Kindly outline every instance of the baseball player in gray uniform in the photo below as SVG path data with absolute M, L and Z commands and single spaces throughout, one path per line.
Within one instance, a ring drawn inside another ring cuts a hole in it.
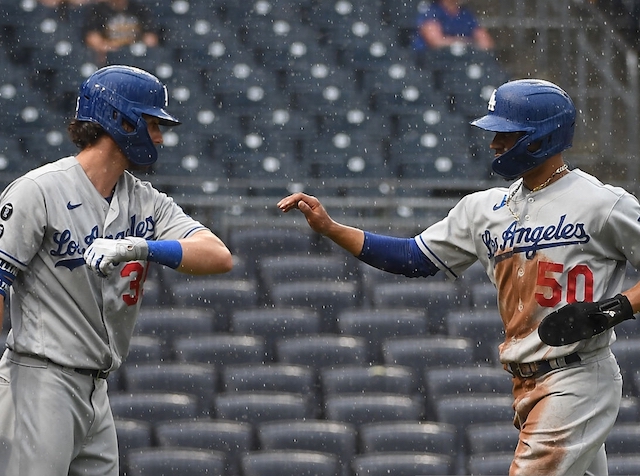
M 299 193 L 283 198 L 277 205 L 284 212 L 299 208 L 313 230 L 326 236 L 368 264 L 395 273 L 416 277 L 443 272 L 453 279 L 478 260 L 497 289 L 499 310 L 506 334 L 498 352 L 503 366 L 513 375 L 514 423 L 519 430 L 519 438 L 509 476 L 608 475 L 604 442 L 617 417 L 621 398 L 622 377 L 609 345 L 616 339 L 613 327 L 569 345 L 552 346 L 544 344 L 537 331 L 539 323 L 549 313 L 571 303 L 599 302 L 612 313 L 626 313 L 627 319 L 640 309 L 640 285 L 621 293 L 627 260 L 637 268 L 640 264 L 640 206 L 635 197 L 620 188 L 606 185 L 581 170 L 568 168 L 561 153 L 572 145 L 576 112 L 570 97 L 560 87 L 543 80 L 513 80 L 499 87 L 490 99 L 487 114 L 471 123 L 475 126 L 496 133 L 489 147 L 494 151 L 493 170 L 513 184 L 468 194 L 442 219 L 413 238 L 397 238 L 370 233 L 335 222 L 316 198 Z
M 224 273 L 232 269 L 232 256 L 222 241 L 202 224 L 189 217 L 172 199 L 135 177 L 127 169 L 152 165 L 157 159 L 156 144 L 162 144 L 161 126 L 177 126 L 179 121 L 166 111 L 167 95 L 165 86 L 154 76 L 140 69 L 122 66 L 109 66 L 94 73 L 80 88 L 75 119 L 69 125 L 70 137 L 81 152 L 35 169 L 11 183 L 0 197 L 0 311 L 6 298 L 10 296 L 11 329 L 0 365 L 0 476 L 64 476 L 68 475 L 119 476 L 118 455 L 115 427 L 108 400 L 106 377 L 121 365 L 127 354 L 150 262 L 159 263 L 188 274 Z

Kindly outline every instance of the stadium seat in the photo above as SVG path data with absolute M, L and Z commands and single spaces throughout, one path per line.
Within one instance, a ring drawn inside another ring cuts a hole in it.
M 316 375 L 309 367 L 305 366 L 280 363 L 271 363 L 266 365 L 262 364 L 228 365 L 221 370 L 221 384 L 224 392 L 285 392 L 299 394 L 307 398 L 310 405 L 310 409 L 314 414 L 319 407 L 320 397 L 316 388 Z
M 446 316 L 449 311 L 467 309 L 467 301 L 465 297 L 459 295 L 455 283 L 448 281 L 415 280 L 407 283 L 380 283 L 374 286 L 372 295 L 368 297 L 373 306 L 379 308 L 419 309 L 426 312 L 429 325 L 429 332 L 433 334 L 446 334 Z
M 489 282 L 480 282 L 470 287 L 470 300 L 471 298 L 470 306 L 474 309 L 480 310 L 487 309 L 495 309 L 497 306 L 497 291 L 494 285 Z
M 356 456 L 353 461 L 354 476 L 386 476 L 391 474 L 397 476 L 435 475 L 439 476 L 451 474 L 453 467 L 452 458 L 442 455 L 423 453 L 379 452 L 372 452 Z
M 498 423 L 494 422 L 488 422 L 468 425 L 466 429 L 466 450 L 469 455 L 484 455 L 492 453 L 509 453 L 513 454 L 518 442 L 518 431 L 511 422 Z
M 348 261 L 338 256 L 312 255 L 304 253 L 262 258 L 258 265 L 260 283 L 265 294 L 269 296 L 275 285 L 283 283 L 296 283 L 308 281 L 322 281 L 358 282 L 357 270 L 351 269 Z
M 504 326 L 498 310 L 497 306 L 491 309 L 477 309 L 462 311 L 456 311 L 448 313 L 446 317 L 447 331 L 447 335 L 454 337 L 468 338 L 475 342 L 474 358 L 477 363 L 484 364 L 499 364 L 495 360 L 498 346 L 504 339 Z
M 357 435 L 355 429 L 350 425 L 343 422 L 337 422 L 324 420 L 294 421 L 285 420 L 259 424 L 257 428 L 258 445 L 263 450 L 315 451 L 331 454 L 336 456 L 339 460 L 343 476 L 349 476 L 351 459 L 357 454 Z
M 212 409 L 213 417 L 217 419 L 245 422 L 254 425 L 268 421 L 291 419 L 303 419 L 313 418 L 313 414 L 306 398 L 298 393 L 280 392 L 263 392 L 247 391 L 243 392 L 221 393 L 215 396 Z
M 357 283 L 352 281 L 323 281 L 317 280 L 302 282 L 283 282 L 275 284 L 271 290 L 271 297 L 273 304 L 276 308 L 307 308 L 318 312 L 321 317 L 321 332 L 334 334 L 337 330 L 337 315 L 340 309 L 347 307 L 352 307 L 360 305 L 360 299 Z
M 215 311 L 200 307 L 180 306 L 163 307 L 142 307 L 134 328 L 134 334 L 144 336 L 155 336 L 161 339 L 162 347 L 162 354 L 164 358 L 169 358 L 174 354 L 173 341 L 179 337 L 195 336 L 215 332 Z
M 636 396 L 640 397 L 640 387 L 636 387 L 634 383 L 634 374 L 637 369 L 635 363 L 640 361 L 640 337 L 625 339 L 619 339 L 611 345 L 611 349 L 617 360 L 620 367 L 623 378 L 623 396 Z
M 199 402 L 196 396 L 171 392 L 122 392 L 118 393 L 112 393 L 109 397 L 114 418 L 140 420 L 153 423 L 174 419 L 195 418 L 200 415 Z
M 465 366 L 461 367 L 437 368 L 426 368 L 424 372 L 425 397 L 432 412 L 436 411 L 438 403 L 451 397 L 464 396 L 479 396 L 483 395 L 494 396 L 505 396 L 510 397 L 512 393 L 513 382 L 510 374 L 501 368 L 489 366 Z M 434 418 L 436 413 L 431 413 Z
M 617 418 L 616 423 L 627 423 L 640 421 L 640 398 L 633 396 L 623 396 L 620 405 Z
M 423 415 L 423 407 L 421 398 L 404 395 L 376 393 L 378 394 L 338 394 L 326 395 L 324 403 L 324 417 L 329 420 L 346 422 L 352 425 L 358 430 L 363 424 L 375 422 L 396 421 L 419 421 Z
M 266 361 L 276 361 L 276 341 L 281 338 L 302 336 L 319 333 L 321 324 L 320 315 L 314 310 L 289 308 L 291 309 L 263 307 L 265 308 L 247 309 L 234 311 L 231 317 L 231 332 L 235 334 L 260 336 L 265 340 L 266 356 Z
M 188 363 L 204 363 L 213 364 L 216 369 L 222 369 L 225 365 L 255 363 L 263 363 L 265 354 L 265 346 L 264 341 L 261 337 L 223 333 L 214 333 L 216 334 L 177 338 L 174 342 L 175 360 Z
M 281 227 L 253 227 L 234 227 L 230 229 L 227 243 L 231 251 L 244 259 L 251 275 L 257 276 L 258 262 L 265 257 L 269 256 L 286 255 L 296 253 L 312 252 L 313 240 L 311 233 L 304 229 Z
M 197 474 L 224 475 L 226 464 L 225 455 L 217 451 L 188 448 L 152 447 L 142 449 L 129 453 L 127 458 L 128 466 L 126 474 L 133 476 L 190 476 Z
M 349 364 L 365 365 L 366 361 L 366 344 L 363 338 L 337 336 L 336 334 L 318 334 L 306 336 L 282 338 L 276 342 L 276 353 L 278 362 L 299 365 L 304 365 L 313 369 L 317 373 L 323 368 Z
M 141 448 L 145 448 L 153 446 L 153 433 L 154 427 L 151 422 L 138 420 L 115 418 L 114 420 L 118 442 L 118 448 L 120 464 L 121 469 L 127 467 L 127 456 L 129 452 Z
M 494 453 L 473 455 L 468 458 L 467 464 L 468 474 L 471 476 L 503 476 L 509 473 L 510 466 L 513 459 L 513 453 L 505 452 L 507 453 Z
M 386 365 L 399 365 L 413 368 L 417 387 L 423 389 L 424 369 L 442 367 L 456 367 L 473 365 L 474 359 L 473 355 L 474 347 L 473 343 L 470 339 L 458 338 L 453 338 L 445 336 L 427 336 L 423 337 L 400 337 L 387 339 L 383 344 L 383 360 Z
M 417 394 L 418 389 L 414 387 L 415 382 L 411 369 L 406 367 L 377 365 L 370 366 L 356 365 L 339 366 L 322 368 L 319 375 L 321 392 L 325 396 L 339 394 L 366 394 L 377 393 L 396 394 L 410 396 Z
M 637 424 L 637 422 L 631 422 L 627 423 L 615 423 L 606 440 L 606 445 L 607 455 L 640 454 L 640 428 Z
M 162 361 L 163 355 L 162 341 L 159 336 L 147 335 L 133 335 L 130 342 L 129 348 L 129 352 L 125 360 L 126 364 L 131 364 L 149 362 L 154 362 L 158 363 Z
M 640 454 L 631 454 L 627 455 L 607 455 L 608 469 L 608 474 L 611 476 L 627 476 L 640 474 Z
M 382 363 L 383 359 L 382 352 L 382 344 L 386 339 L 394 337 L 404 337 L 425 335 L 429 333 L 429 325 L 424 311 L 416 309 L 380 308 L 348 308 L 341 311 L 338 315 L 338 329 L 341 334 L 362 337 L 366 339 L 368 344 L 368 362 Z
M 282 476 L 286 475 L 315 476 L 341 476 L 341 470 L 338 458 L 331 454 L 314 451 L 268 450 L 250 452 L 242 457 L 243 476 Z
M 156 363 L 142 363 L 135 365 L 124 365 L 124 390 L 128 392 L 178 392 L 197 396 L 200 411 L 204 414 L 208 413 L 212 399 L 217 390 L 217 372 L 214 366 L 210 364 L 166 362 L 160 364 Z
M 186 307 L 204 308 L 214 311 L 216 320 L 215 325 L 215 331 L 225 332 L 229 330 L 231 315 L 234 310 L 252 308 L 258 305 L 258 291 L 256 282 L 251 279 L 213 279 L 209 280 L 182 281 L 174 283 L 172 289 L 176 305 Z
M 240 457 L 254 448 L 254 440 L 253 429 L 250 424 L 235 421 L 208 419 L 178 420 L 158 423 L 154 427 L 154 433 L 159 447 L 181 447 L 211 450 L 225 454 L 227 463 L 225 475 L 231 476 L 240 475 Z
M 464 464 L 463 457 L 467 453 L 465 433 L 466 429 L 469 425 L 483 423 L 494 423 L 498 424 L 513 423 L 512 397 L 508 396 L 488 395 L 467 395 L 465 396 L 449 396 L 436 402 L 435 407 L 435 421 L 451 424 L 456 428 L 458 451 L 456 462 L 459 471 Z
M 391 421 L 387 422 L 362 424 L 359 433 L 360 448 L 362 453 L 386 452 L 412 452 L 421 453 L 425 452 L 453 457 L 458 449 L 457 444 L 455 428 L 449 424 L 429 421 Z

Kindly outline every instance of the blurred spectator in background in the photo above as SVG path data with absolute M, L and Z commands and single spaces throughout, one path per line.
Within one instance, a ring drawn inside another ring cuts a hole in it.
M 143 43 L 149 47 L 157 46 L 159 42 L 159 36 L 150 11 L 143 5 L 134 0 L 101 0 L 93 4 L 88 5 L 83 27 L 83 37 L 86 45 L 96 52 L 96 62 L 101 65 L 106 63 L 107 53 L 135 43 Z
M 481 50 L 492 50 L 495 46 L 494 41 L 486 28 L 480 25 L 474 13 L 465 6 L 466 0 L 435 0 L 425 8 L 421 10 L 417 23 L 417 30 L 414 43 L 414 47 L 417 51 L 429 49 L 438 49 L 458 44 L 465 44 Z

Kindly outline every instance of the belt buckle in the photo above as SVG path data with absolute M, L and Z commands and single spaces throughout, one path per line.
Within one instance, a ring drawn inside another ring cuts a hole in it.
M 538 369 L 536 363 L 513 363 L 518 375 L 523 378 L 528 378 L 533 377 L 536 373 Z

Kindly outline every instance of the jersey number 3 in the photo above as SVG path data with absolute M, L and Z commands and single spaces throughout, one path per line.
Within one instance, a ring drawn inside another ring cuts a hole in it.
M 593 302 L 593 274 L 589 267 L 585 265 L 576 265 L 565 272 L 564 264 L 547 262 L 542 261 L 538 263 L 537 285 L 535 297 L 539 305 L 546 307 L 554 307 L 564 299 L 566 303 L 583 302 Z M 562 275 L 566 276 L 566 283 L 561 283 L 556 279 L 556 275 Z
M 130 293 L 121 295 L 125 303 L 130 306 L 137 304 L 142 295 L 143 285 L 149 268 L 148 263 L 144 267 L 140 262 L 134 261 L 126 264 L 122 269 L 120 273 L 121 277 L 129 279 L 129 285 Z

